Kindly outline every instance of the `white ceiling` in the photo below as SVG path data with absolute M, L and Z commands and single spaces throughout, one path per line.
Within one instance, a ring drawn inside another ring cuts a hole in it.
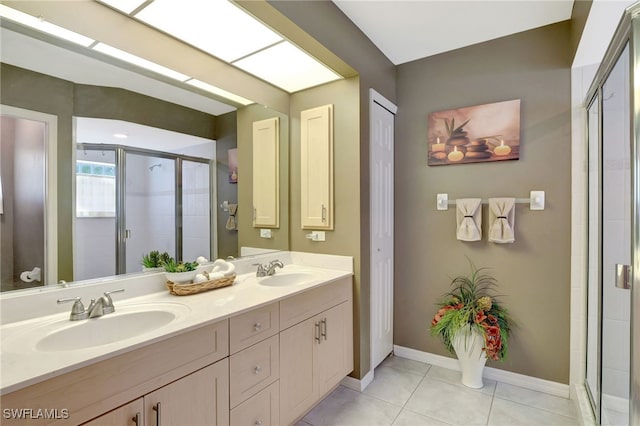
M 411 1 L 395 0 L 332 0 L 395 65 L 399 64 L 535 28 L 570 19 L 574 0 L 415 0 Z

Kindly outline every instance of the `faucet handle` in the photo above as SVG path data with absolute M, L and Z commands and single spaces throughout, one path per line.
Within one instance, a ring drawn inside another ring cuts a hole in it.
M 266 270 L 267 266 L 260 263 L 253 263 L 252 266 L 257 266 L 256 276 L 259 277 L 264 277 L 266 274 Z
M 58 305 L 59 304 L 71 302 L 74 302 L 71 312 L 70 316 L 70 320 L 72 321 L 85 319 L 89 316 L 85 309 L 80 297 L 79 297 L 66 298 L 62 298 L 57 300 Z
M 113 301 L 110 295 L 113 293 L 118 293 L 123 292 L 126 290 L 123 288 L 120 289 L 112 290 L 104 292 L 103 301 L 103 310 L 104 314 L 111 313 L 115 311 L 115 307 L 114 306 Z

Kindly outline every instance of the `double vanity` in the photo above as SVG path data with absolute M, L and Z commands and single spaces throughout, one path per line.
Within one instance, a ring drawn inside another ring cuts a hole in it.
M 238 277 L 232 286 L 190 296 L 172 296 L 167 292 L 163 274 L 147 274 L 32 294 L 3 297 L 0 302 L 3 309 L 1 375 L 2 424 L 173 425 L 284 425 L 294 423 L 336 386 L 353 369 L 352 258 L 294 252 L 280 252 L 235 262 Z M 70 305 L 56 305 L 56 299 L 82 297 L 100 298 L 104 292 L 125 288 L 125 293 L 112 295 L 115 311 L 93 319 L 69 321 Z M 257 277 L 255 262 L 268 263 L 276 259 L 285 264 L 272 276 Z M 29 305 L 47 309 L 44 316 L 26 318 L 22 308 Z

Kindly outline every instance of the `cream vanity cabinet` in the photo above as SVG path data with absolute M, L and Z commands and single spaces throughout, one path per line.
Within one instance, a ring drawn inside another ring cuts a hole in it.
M 353 370 L 353 342 L 351 289 L 351 277 L 301 294 L 281 301 L 280 317 L 282 330 L 280 334 L 280 409 L 281 424 L 291 424 L 302 416 Z
M 253 169 L 253 227 L 279 228 L 279 121 L 278 116 L 270 119 L 253 122 Z
M 138 425 L 155 425 L 159 413 L 153 409 L 160 404 L 161 425 L 200 424 L 223 425 L 229 424 L 229 374 L 228 359 L 229 349 L 228 320 L 223 320 L 78 369 L 2 396 L 2 408 L 63 409 L 68 410 L 69 418 L 47 419 L 2 419 L 2 425 L 44 425 L 48 424 L 77 425 L 90 421 L 89 425 L 136 425 L 134 418 L 138 418 Z
M 333 230 L 334 202 L 334 191 L 333 134 L 333 104 L 301 111 L 301 220 L 303 229 L 324 229 Z

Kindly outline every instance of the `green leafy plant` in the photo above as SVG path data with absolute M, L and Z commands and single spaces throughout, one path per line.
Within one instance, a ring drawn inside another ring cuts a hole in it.
M 166 272 L 174 273 L 195 271 L 199 264 L 196 262 L 177 262 L 172 258 L 171 258 L 163 265 Z
M 464 126 L 470 121 L 470 119 L 465 121 L 465 122 L 457 127 L 455 125 L 455 119 L 456 118 L 452 117 L 450 122 L 447 118 L 443 118 L 448 136 L 451 138 L 462 138 L 466 137 L 468 133 L 464 130 Z
M 457 332 L 467 325 L 479 331 L 485 339 L 483 349 L 488 359 L 503 361 L 507 355 L 508 341 L 511 331 L 510 322 L 512 322 L 506 309 L 499 302 L 494 292 L 497 283 L 495 279 L 485 272 L 487 268 L 477 268 L 470 262 L 471 272 L 470 276 L 458 276 L 453 279 L 451 285 L 453 289 L 444 295 L 443 301 L 438 304 L 440 308 L 432 320 L 430 330 L 432 336 L 440 336 L 448 351 L 455 354 L 452 344 L 452 339 Z
M 160 253 L 158 250 L 154 250 L 142 256 L 142 265 L 147 268 L 154 268 L 163 267 L 164 264 L 172 258 L 167 252 Z

